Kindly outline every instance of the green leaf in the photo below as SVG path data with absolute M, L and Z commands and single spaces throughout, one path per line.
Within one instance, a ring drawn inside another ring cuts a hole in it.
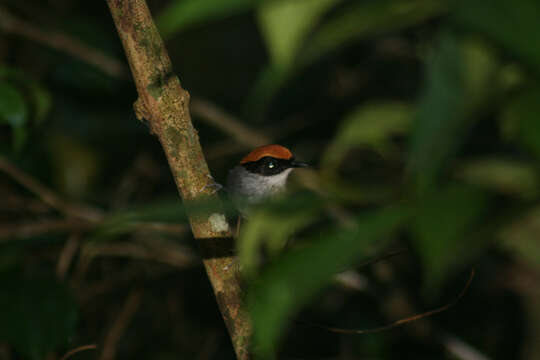
M 476 188 L 462 185 L 450 185 L 420 199 L 417 207 L 417 211 L 411 225 L 412 234 L 416 249 L 422 261 L 426 276 L 426 288 L 432 293 L 445 277 L 450 269 L 462 264 L 480 248 L 481 239 L 475 238 L 474 227 L 480 220 L 488 208 L 488 197 L 486 193 Z
M 17 352 L 26 357 L 36 360 L 44 359 L 48 353 L 62 346 L 67 345 L 69 337 L 74 333 L 77 316 L 76 306 L 66 287 L 49 278 L 25 278 L 18 273 L 0 273 L 0 309 L 2 309 L 2 321 L 0 321 L 0 340 L 13 346 Z
M 183 30 L 189 26 L 202 21 L 209 20 L 232 15 L 249 9 L 263 0 L 174 0 L 157 16 L 156 21 L 159 31 L 164 38 L 169 38 L 175 33 Z
M 13 128 L 22 126 L 26 123 L 28 110 L 27 111 L 27 106 L 23 96 L 15 87 L 5 82 L 0 82 L 0 121 L 9 124 Z
M 257 10 L 258 23 L 270 54 L 271 62 L 261 71 L 246 103 L 246 115 L 251 118 L 261 118 L 271 101 L 293 73 L 298 53 L 306 37 L 322 16 L 328 9 L 342 0 L 276 0 L 264 2 Z
M 530 164 L 507 159 L 495 158 L 482 158 L 467 162 L 459 167 L 456 174 L 458 178 L 470 184 L 480 186 L 509 195 L 518 196 L 527 199 L 533 199 L 538 193 L 539 177 L 534 167 Z
M 446 1 L 432 0 L 371 0 L 356 2 L 339 11 L 318 29 L 312 30 L 319 21 L 324 12 L 335 3 L 328 1 L 293 1 L 285 6 L 283 1 L 264 3 L 271 11 L 260 22 L 273 62 L 261 72 L 246 105 L 248 117 L 260 118 L 280 88 L 299 70 L 335 50 L 346 45 L 355 40 L 399 30 L 442 14 L 447 8 Z M 313 7 L 302 13 L 302 7 Z M 297 12 L 292 11 L 295 7 L 299 8 Z
M 429 60 L 427 71 L 427 82 L 424 96 L 420 103 L 419 112 L 414 125 L 411 137 L 409 160 L 410 171 L 416 179 L 417 185 L 421 190 L 432 184 L 436 175 L 441 169 L 443 164 L 457 148 L 464 135 L 464 131 L 469 122 L 465 112 L 465 105 L 462 66 L 462 59 L 457 41 L 454 37 L 446 36 L 441 39 L 439 46 Z
M 371 0 L 354 2 L 336 14 L 323 24 L 307 42 L 301 56 L 302 65 L 310 64 L 325 55 L 353 41 L 367 37 L 399 30 L 419 23 L 440 15 L 446 11 L 447 7 L 446 1 L 434 0 Z
M 261 115 L 265 112 L 273 98 L 289 79 L 291 73 L 286 69 L 270 64 L 262 69 L 247 99 L 245 107 L 246 117 L 257 119 L 264 117 Z
M 540 16 L 540 2 L 536 0 L 522 0 L 518 3 L 505 0 L 465 0 L 457 2 L 453 15 L 457 23 L 465 27 L 485 34 L 512 52 L 540 74 L 540 47 L 536 45 L 540 40 L 540 28 L 537 21 Z
M 434 184 L 445 164 L 455 155 L 471 127 L 476 120 L 479 112 L 498 90 L 497 84 L 493 82 L 498 66 L 496 61 L 489 49 L 474 41 L 461 41 L 450 33 L 445 33 L 440 38 L 437 48 L 428 60 L 427 75 L 427 82 L 414 125 L 410 142 L 409 163 L 409 170 L 414 179 L 417 190 L 424 191 L 430 186 Z
M 289 316 L 291 315 L 316 294 L 320 289 L 331 281 L 333 275 L 348 268 L 368 253 L 373 246 L 382 246 L 384 238 L 388 237 L 407 217 L 407 211 L 403 208 L 394 208 L 374 212 L 366 214 L 359 218 L 355 227 L 347 229 L 338 229 L 325 235 L 314 241 L 307 247 L 293 250 L 268 266 L 257 280 L 250 288 L 248 294 L 248 305 L 252 317 L 254 329 L 254 349 L 264 358 L 272 358 L 275 352 L 277 342 Z
M 536 207 L 520 218 L 503 228 L 499 234 L 503 246 L 509 249 L 526 261 L 529 265 L 538 270 L 540 270 L 540 242 L 538 242 L 538 229 L 540 229 L 540 208 Z
M 0 66 L 0 79 L 4 79 L 10 83 L 18 85 L 18 88 L 21 88 L 28 92 L 29 100 L 32 100 L 33 114 L 38 123 L 42 121 L 49 111 L 52 103 L 50 93 L 39 84 L 21 70 L 4 66 Z
M 259 7 L 257 12 L 258 22 L 270 53 L 272 63 L 279 68 L 288 69 L 293 66 L 297 54 L 305 38 L 309 34 L 325 12 L 342 0 L 275 0 L 266 2 Z
M 14 127 L 13 130 L 13 134 L 12 132 L 13 137 L 12 141 L 14 150 L 17 152 L 21 150 L 26 142 L 28 136 L 28 132 L 26 127 L 22 126 L 18 127 Z
M 35 120 L 37 124 L 41 123 L 49 112 L 51 108 L 52 102 L 51 96 L 49 92 L 38 84 L 30 81 L 27 85 L 31 96 L 33 101 L 34 113 Z
M 337 169 L 341 161 L 350 150 L 356 147 L 369 147 L 384 153 L 391 147 L 390 140 L 392 136 L 405 134 L 408 130 L 413 114 L 413 109 L 409 104 L 395 101 L 387 101 L 361 105 L 344 118 L 336 135 L 325 151 L 321 163 L 321 167 L 328 171 L 332 172 Z
M 257 265 L 259 265 L 259 255 L 262 249 L 266 249 L 269 254 L 274 256 L 284 249 L 287 242 L 291 239 L 292 235 L 300 229 L 313 222 L 322 209 L 322 204 L 320 200 L 310 195 L 289 194 L 286 198 L 281 197 L 260 205 L 253 209 L 250 214 L 249 220 L 242 223 L 241 233 L 237 243 L 239 259 L 242 269 L 243 274 L 249 276 L 254 275 Z
M 538 158 L 540 158 L 540 121 L 537 119 L 540 112 L 540 87 L 535 87 L 526 89 L 517 95 L 511 100 L 502 113 L 500 121 L 501 125 L 502 136 L 508 140 L 516 140 L 523 145 L 526 149 L 530 151 Z
M 81 198 L 88 194 L 97 180 L 101 169 L 102 162 L 102 158 L 96 149 L 75 138 L 64 135 L 56 134 L 49 134 L 47 140 L 50 154 L 55 170 L 53 176 L 58 190 L 75 198 Z

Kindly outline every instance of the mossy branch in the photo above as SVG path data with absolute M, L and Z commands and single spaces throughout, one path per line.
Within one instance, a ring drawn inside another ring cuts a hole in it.
M 218 199 L 212 187 L 213 183 L 199 141 L 198 135 L 192 124 L 189 109 L 189 93 L 181 87 L 178 77 L 174 74 L 168 54 L 151 16 L 145 0 L 107 0 L 114 21 L 123 45 L 139 95 L 135 108 L 138 117 L 144 117 L 147 121 L 152 133 L 156 135 L 162 145 L 178 189 L 187 207 L 191 229 L 203 252 L 204 264 L 224 319 L 230 334 L 238 359 L 250 359 L 248 344 L 251 328 L 243 302 L 241 290 L 237 275 L 238 268 L 236 258 L 232 254 L 231 232 Z M 189 204 L 202 199 L 214 205 L 205 206 L 204 210 L 190 211 Z

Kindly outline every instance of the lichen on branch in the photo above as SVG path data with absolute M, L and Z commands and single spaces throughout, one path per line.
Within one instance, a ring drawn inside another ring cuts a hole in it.
M 182 88 L 178 77 L 174 74 L 168 54 L 151 16 L 145 0 L 107 0 L 115 24 L 123 45 L 139 95 L 134 107 L 138 118 L 145 118 L 152 133 L 157 136 L 163 148 L 179 192 L 185 202 L 192 231 L 200 246 L 203 255 L 205 267 L 236 352 L 238 359 L 249 359 L 249 340 L 251 328 L 242 298 L 242 294 L 237 274 L 238 268 L 236 258 L 233 254 L 230 228 L 226 223 L 219 200 L 213 189 L 213 180 L 211 176 L 201 148 L 197 132 L 193 126 L 189 110 L 189 93 Z M 203 199 L 209 204 L 202 210 L 193 211 L 189 205 Z

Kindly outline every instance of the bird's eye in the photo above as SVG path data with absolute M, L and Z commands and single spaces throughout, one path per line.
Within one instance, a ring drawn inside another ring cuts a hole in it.
M 267 166 L 271 169 L 275 167 L 277 165 L 273 162 L 269 162 Z

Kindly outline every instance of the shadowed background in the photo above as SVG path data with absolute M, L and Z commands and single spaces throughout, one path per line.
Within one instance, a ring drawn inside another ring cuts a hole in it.
M 193 121 L 215 180 L 224 184 L 227 171 L 254 146 L 276 142 L 289 147 L 298 158 L 313 166 L 293 174 L 289 194 L 261 207 L 243 227 L 237 247 L 244 274 L 247 298 L 261 358 L 298 359 L 534 359 L 540 356 L 540 217 L 539 194 L 540 121 L 540 29 L 537 24 L 540 8 L 538 1 L 334 0 L 148 0 L 182 86 L 191 93 Z M 132 112 L 136 94 L 120 43 L 105 1 L 2 1 L 0 9 L 0 359 L 59 359 L 71 349 L 94 343 L 98 347 L 72 356 L 86 359 L 231 359 L 235 358 L 160 144 Z M 392 330 L 361 335 L 331 333 L 307 322 L 348 329 L 369 329 L 452 302 L 464 287 L 472 267 L 477 275 L 459 303 L 443 313 Z

